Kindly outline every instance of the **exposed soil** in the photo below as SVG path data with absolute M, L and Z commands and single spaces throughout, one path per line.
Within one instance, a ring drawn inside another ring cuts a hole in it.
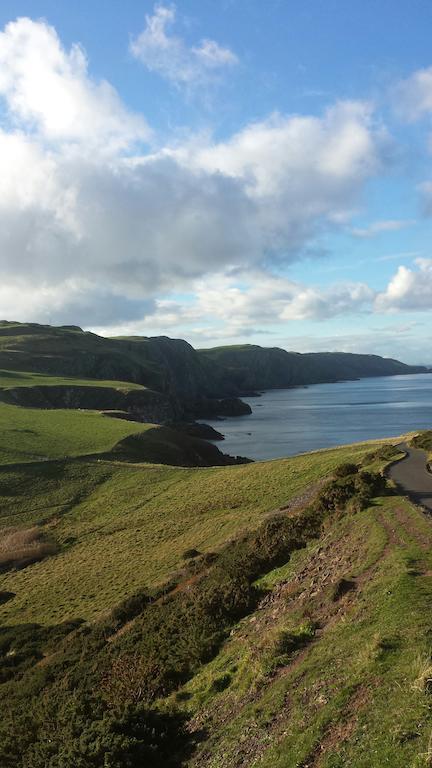
M 323 735 L 319 743 L 310 754 L 301 764 L 298 768 L 320 768 L 327 753 L 333 752 L 342 744 L 350 739 L 355 732 L 358 725 L 359 715 L 367 706 L 371 699 L 373 690 L 379 682 L 377 681 L 370 685 L 361 685 L 355 689 L 348 702 L 340 715 L 337 722 L 330 722 L 327 726 Z

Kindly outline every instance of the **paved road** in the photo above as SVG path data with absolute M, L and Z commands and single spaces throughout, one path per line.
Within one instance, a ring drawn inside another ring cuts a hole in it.
M 389 472 L 389 476 L 411 496 L 415 502 L 432 511 L 432 475 L 426 468 L 426 455 L 423 450 L 412 448 L 404 443 L 400 445 L 401 449 L 408 454 L 405 458 L 391 466 Z

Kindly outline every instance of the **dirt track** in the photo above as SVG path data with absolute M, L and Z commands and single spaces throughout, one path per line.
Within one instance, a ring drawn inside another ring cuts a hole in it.
M 432 474 L 426 469 L 426 455 L 423 450 L 411 448 L 406 443 L 400 445 L 401 449 L 408 454 L 405 458 L 391 466 L 389 472 L 389 477 L 397 483 L 415 502 L 432 511 Z

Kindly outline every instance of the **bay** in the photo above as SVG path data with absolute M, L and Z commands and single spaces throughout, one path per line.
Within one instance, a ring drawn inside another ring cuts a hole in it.
M 225 435 L 225 441 L 217 444 L 223 452 L 232 455 L 241 455 L 257 460 L 277 458 L 318 449 L 371 439 L 397 436 L 409 431 L 432 428 L 432 374 L 418 374 L 364 379 L 353 381 L 314 385 L 288 389 L 267 391 L 257 398 L 242 398 L 252 406 L 252 415 L 207 422 Z

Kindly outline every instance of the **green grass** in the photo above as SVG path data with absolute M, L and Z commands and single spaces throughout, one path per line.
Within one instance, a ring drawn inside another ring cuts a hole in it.
M 291 768 L 310 764 L 324 768 L 380 768 L 384 765 L 400 768 L 425 766 L 432 726 L 430 697 L 427 680 L 432 674 L 430 605 L 432 601 L 432 523 L 402 497 L 386 496 L 363 512 L 347 513 L 327 523 L 321 539 L 294 553 L 290 561 L 257 579 L 256 586 L 273 594 L 273 601 L 240 621 L 212 660 L 202 666 L 182 688 L 157 704 L 162 711 L 178 704 L 189 713 L 206 736 L 187 765 L 191 768 L 227 768 L 239 764 L 262 768 Z M 93 623 L 139 589 L 157 587 L 184 566 L 183 553 L 190 548 L 205 553 L 217 550 L 239 533 L 257 528 L 268 515 L 300 496 L 344 462 L 360 462 L 381 444 L 370 442 L 310 453 L 286 459 L 238 466 L 188 469 L 154 464 L 131 464 L 103 456 L 98 460 L 85 458 L 86 453 L 104 453 L 125 436 L 149 426 L 108 418 L 91 411 L 45 411 L 0 405 L 0 528 L 39 528 L 59 551 L 28 567 L 0 574 L 0 591 L 16 595 L 0 606 L 0 626 L 7 628 L 37 622 L 47 627 L 78 617 Z M 339 601 L 334 600 L 335 586 L 341 578 L 354 581 L 357 588 Z M 387 460 L 372 454 L 369 468 L 381 469 Z M 283 585 L 292 582 L 294 591 L 285 594 Z M 127 650 L 128 631 L 121 638 Z M 53 461 L 28 462 L 39 458 Z
M 123 465 L 105 461 L 99 462 L 72 461 L 36 467 L 21 467 L 15 472 L 3 469 L 0 475 L 0 490 L 5 498 L 2 519 L 4 525 L 44 523 L 63 548 L 58 555 L 20 571 L 0 576 L 0 589 L 16 592 L 16 598 L 0 608 L 0 620 L 4 622 L 58 622 L 72 617 L 93 618 L 144 585 L 152 586 L 162 582 L 182 564 L 182 553 L 192 547 L 204 552 L 217 549 L 230 537 L 258 525 L 266 514 L 281 506 L 329 473 L 340 463 L 361 458 L 371 448 L 367 443 L 304 455 L 288 459 L 238 466 L 202 469 L 187 469 L 153 465 Z
M 118 419 L 108 418 L 95 411 L 53 410 L 30 409 L 0 403 L 0 464 L 7 464 L 19 462 L 27 462 L 109 451 L 118 441 L 127 436 L 147 429 L 150 426 Z
M 189 765 L 210 768 L 227 768 L 244 760 L 252 768 L 291 768 L 309 764 L 323 768 L 380 768 L 385 765 L 400 768 L 426 766 L 432 727 L 432 708 L 427 680 L 432 674 L 430 605 L 432 598 L 432 530 L 430 521 L 401 497 L 385 497 L 368 510 L 335 522 L 320 541 L 295 554 L 290 564 L 267 575 L 260 583 L 270 589 L 300 574 L 299 598 L 284 599 L 240 622 L 215 659 L 208 664 L 175 696 L 209 735 Z M 268 656 L 278 632 L 299 632 L 305 621 L 316 620 L 320 630 L 307 647 L 283 660 L 280 667 L 269 671 Z M 347 601 L 334 604 L 326 582 L 326 573 L 357 578 L 357 588 Z M 310 597 L 301 600 L 301 584 Z M 321 552 L 320 571 L 316 569 L 317 557 Z
M 127 392 L 133 390 L 143 390 L 146 388 L 132 382 L 103 380 L 84 378 L 80 378 L 65 376 L 52 376 L 40 373 L 11 371 L 2 369 L 0 372 L 0 388 L 30 387 L 37 386 L 81 386 L 112 388 L 123 392 Z

